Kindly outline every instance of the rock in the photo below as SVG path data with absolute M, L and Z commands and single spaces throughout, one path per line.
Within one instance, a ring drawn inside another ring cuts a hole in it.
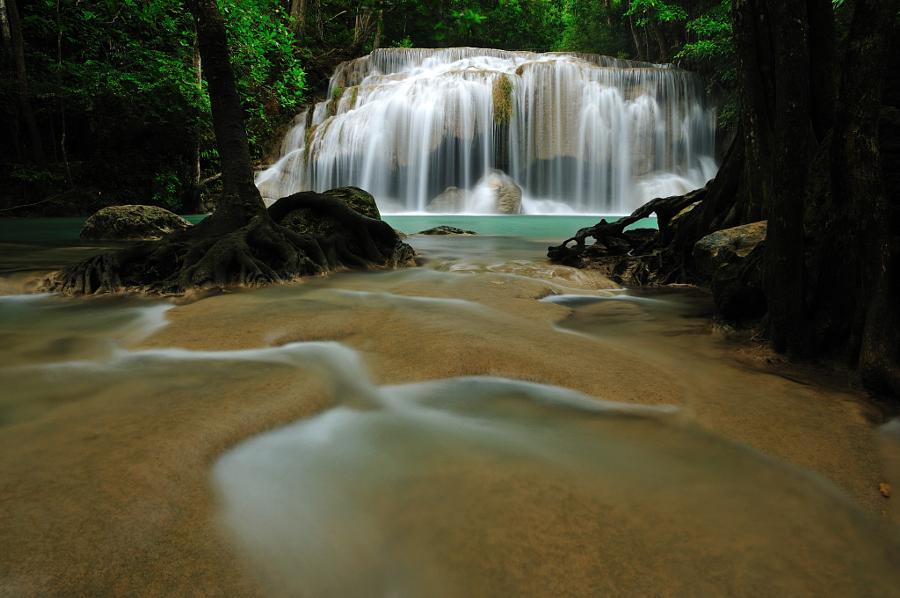
M 476 184 L 476 194 L 489 193 L 491 202 L 495 208 L 492 213 L 505 214 L 520 214 L 521 208 L 522 189 L 502 170 L 492 169 Z
M 366 191 L 357 187 L 348 186 L 332 189 L 324 192 L 325 194 L 330 195 L 342 201 L 359 213 L 370 218 L 377 220 L 381 220 L 380 212 L 378 208 L 374 197 Z
M 125 206 L 112 206 L 101 209 L 86 221 L 80 234 L 81 239 L 97 241 L 127 241 L 158 240 L 173 232 L 183 230 L 191 226 L 188 221 L 163 208 L 155 206 L 127 205 Z
M 886 498 L 890 498 L 891 494 L 891 486 L 887 483 L 879 483 L 878 487 L 880 494 Z
M 490 214 L 521 214 L 521 203 L 522 191 L 509 175 L 500 170 L 492 169 L 485 174 L 477 183 L 475 189 L 471 192 L 452 186 L 446 189 L 429 203 L 427 211 L 435 213 L 451 213 L 470 212 Z
M 713 293 L 715 304 L 715 318 L 722 323 L 737 323 L 762 317 L 767 310 L 762 283 L 762 262 L 766 229 L 766 220 L 715 232 L 700 239 L 694 246 L 692 254 L 698 271 L 708 282 Z
M 478 233 L 449 226 L 442 225 L 430 229 L 421 231 L 416 234 L 427 235 L 476 235 Z
M 307 209 L 297 209 L 288 214 L 281 222 L 282 225 L 298 233 L 317 234 L 328 236 L 340 231 L 342 227 L 338 222 L 329 216 L 323 215 Z M 342 201 L 357 212 L 372 219 L 381 220 L 380 214 L 374 198 L 371 194 L 357 187 L 340 187 L 323 192 Z
M 441 194 L 434 198 L 426 208 L 428 212 L 439 213 L 459 213 L 465 211 L 466 205 L 470 195 L 468 191 L 460 189 L 454 186 L 450 186 L 444 190 Z
M 732 228 L 721 230 L 708 235 L 695 243 L 692 255 L 699 270 L 711 278 L 721 268 L 731 263 L 738 262 L 746 257 L 765 241 L 767 225 L 766 220 Z

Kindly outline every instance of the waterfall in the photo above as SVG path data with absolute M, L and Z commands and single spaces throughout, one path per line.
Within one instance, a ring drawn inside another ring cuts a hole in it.
M 372 192 L 383 212 L 484 212 L 497 208 L 484 200 L 484 188 L 505 184 L 521 188 L 521 204 L 513 209 L 526 213 L 583 213 L 626 214 L 652 198 L 683 193 L 703 185 L 716 173 L 716 110 L 698 76 L 671 66 L 620 60 L 597 55 L 517 52 L 468 48 L 438 49 L 379 49 L 365 57 L 340 64 L 330 82 L 328 100 L 299 115 L 282 145 L 280 161 L 258 175 L 256 184 L 269 201 L 303 190 L 322 190 L 351 184 Z

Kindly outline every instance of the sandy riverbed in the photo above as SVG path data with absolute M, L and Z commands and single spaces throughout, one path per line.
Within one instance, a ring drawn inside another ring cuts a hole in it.
M 459 274 L 423 269 L 377 274 L 344 274 L 288 286 L 215 295 L 184 302 L 165 312 L 166 325 L 138 342 L 118 341 L 131 356 L 94 377 L 91 393 L 78 392 L 87 383 L 57 372 L 33 412 L 19 405 L 0 430 L 0 596 L 211 596 L 300 595 L 299 586 L 322 595 L 386 595 L 361 577 L 343 594 L 333 584 L 296 586 L 222 522 L 222 498 L 210 480 L 210 468 L 226 450 L 257 434 L 321 412 L 336 402 L 334 379 L 274 361 L 234 358 L 193 362 L 164 351 L 241 351 L 313 341 L 335 341 L 358 352 L 375 387 L 467 376 L 492 376 L 558 386 L 617 403 L 682 407 L 677 414 L 622 430 L 629 443 L 660 442 L 660 453 L 683 451 L 685 463 L 704 450 L 712 461 L 666 480 L 608 487 L 519 463 L 486 458 L 444 464 L 392 491 L 373 494 L 372 506 L 405 540 L 392 549 L 414 563 L 422 555 L 416 579 L 405 583 L 410 595 L 660 596 L 719 595 L 900 596 L 900 564 L 889 506 L 877 486 L 890 480 L 874 426 L 883 415 L 838 379 L 821 381 L 804 370 L 766 363 L 767 355 L 749 345 L 712 336 L 704 314 L 647 310 L 635 301 L 604 301 L 580 309 L 537 300 L 551 293 L 600 293 L 616 286 L 586 273 L 542 266 L 511 265 L 493 272 Z M 23 340 L 5 362 L 19 368 L 47 362 L 46 344 L 29 345 Z M 63 335 L 51 344 L 67 355 L 88 340 Z M 673 487 L 711 487 L 711 493 L 686 498 Z M 87 347 L 81 359 L 110 362 L 109 355 Z M 609 422 L 598 422 L 596 434 L 612 434 Z M 19 391 L 26 378 L 6 377 Z

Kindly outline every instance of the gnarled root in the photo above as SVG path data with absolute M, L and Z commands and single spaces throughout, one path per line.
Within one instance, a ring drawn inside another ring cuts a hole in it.
M 167 294 L 181 294 L 191 289 L 221 289 L 228 285 L 258 285 L 281 282 L 346 267 L 367 267 L 374 266 L 401 267 L 409 264 L 415 254 L 409 246 L 402 243 L 388 224 L 362 216 L 338 200 L 318 194 L 311 198 L 297 198 L 287 203 L 326 211 L 340 221 L 347 232 L 327 236 L 299 234 L 277 223 L 287 212 L 284 206 L 275 211 L 276 221 L 265 211 L 253 217 L 247 224 L 228 233 L 210 236 L 202 226 L 169 236 L 161 241 L 140 243 L 116 252 L 93 257 L 56 272 L 44 282 L 44 290 L 72 295 L 134 290 Z

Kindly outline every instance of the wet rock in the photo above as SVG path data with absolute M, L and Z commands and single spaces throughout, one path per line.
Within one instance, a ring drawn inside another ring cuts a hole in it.
M 477 184 L 478 193 L 488 192 L 491 197 L 492 204 L 496 206 L 494 211 L 499 214 L 520 214 L 521 207 L 522 190 L 509 175 L 500 170 L 493 169 L 486 174 Z
M 477 232 L 465 230 L 450 226 L 443 225 L 421 231 L 416 234 L 425 235 L 477 235 Z
M 762 282 L 762 263 L 766 230 L 766 220 L 715 232 L 697 241 L 692 253 L 699 274 L 705 277 L 713 293 L 715 305 L 715 316 L 718 322 L 740 324 L 761 318 L 767 311 Z
M 291 212 L 282 219 L 281 225 L 301 234 L 316 234 L 328 236 L 342 232 L 342 225 L 332 217 L 309 209 L 298 209 Z M 373 196 L 366 191 L 356 187 L 340 187 L 323 192 L 340 200 L 357 212 L 372 219 L 381 220 L 380 214 Z
M 470 195 L 468 191 L 460 189 L 454 186 L 450 186 L 439 195 L 432 200 L 430 204 L 426 208 L 428 212 L 439 213 L 458 213 L 464 211 Z
M 171 233 L 185 229 L 191 226 L 188 221 L 163 208 L 155 206 L 125 205 L 127 206 L 112 206 L 101 209 L 86 221 L 80 234 L 81 239 L 97 241 L 127 241 L 158 240 Z
M 382 220 L 374 198 L 369 192 L 356 187 L 341 187 L 326 191 L 321 194 L 310 192 L 302 192 L 279 199 L 269 209 L 269 213 L 278 224 L 300 234 L 319 235 L 326 238 L 337 237 L 342 238 L 350 252 L 356 255 L 367 255 L 366 243 L 381 243 L 377 248 L 385 258 L 384 266 L 395 268 L 415 265 L 415 251 L 408 245 L 401 241 L 406 235 L 390 227 L 390 238 L 380 233 L 378 239 L 372 238 L 367 241 L 365 235 L 360 235 L 358 230 L 350 228 L 339 220 L 337 215 L 326 205 L 307 202 L 301 208 L 295 204 L 304 204 L 304 195 L 316 196 L 327 195 L 342 202 L 359 214 L 373 220 Z

